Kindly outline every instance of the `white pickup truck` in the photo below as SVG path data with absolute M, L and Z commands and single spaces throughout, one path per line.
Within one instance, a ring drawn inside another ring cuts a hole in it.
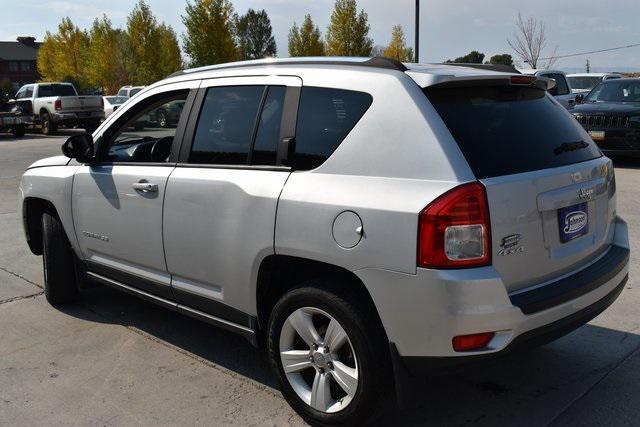
M 79 127 L 91 132 L 96 129 L 104 118 L 103 100 L 101 96 L 79 96 L 72 83 L 37 83 L 23 86 L 17 93 L 15 101 L 25 112 L 32 113 L 34 118 L 32 125 L 42 127 L 43 134 L 53 134 L 59 126 L 70 127 Z

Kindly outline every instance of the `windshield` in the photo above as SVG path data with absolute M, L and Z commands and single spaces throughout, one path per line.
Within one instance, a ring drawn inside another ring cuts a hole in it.
M 121 96 L 108 96 L 110 97 L 106 97 L 106 99 L 110 104 L 114 104 L 115 105 L 124 103 L 127 99 L 127 97 Z
M 50 84 L 48 85 L 40 85 L 38 89 L 38 97 L 66 96 L 75 96 L 77 95 L 73 86 L 65 84 Z
M 602 77 L 594 76 L 585 76 L 577 77 L 579 76 L 573 77 L 569 76 L 568 78 L 573 89 L 590 90 L 596 86 L 596 85 L 602 81 Z
M 528 87 L 508 86 L 479 86 L 481 87 L 426 88 L 425 93 L 445 123 L 454 138 L 472 170 L 478 179 L 519 173 L 561 166 L 593 159 L 600 156 L 599 149 L 588 137 L 578 122 L 559 104 L 543 90 Z
M 609 80 L 601 83 L 593 89 L 585 99 L 588 102 L 640 102 L 640 79 L 636 80 Z
M 144 88 L 133 88 L 135 89 L 131 89 L 130 92 L 129 96 L 131 97 L 133 96 L 142 90 Z

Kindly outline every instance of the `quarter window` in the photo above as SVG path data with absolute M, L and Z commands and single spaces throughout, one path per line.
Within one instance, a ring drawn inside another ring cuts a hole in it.
M 347 90 L 313 87 L 302 87 L 296 131 L 296 143 L 295 166 L 297 170 L 307 170 L 315 168 L 322 164 L 336 149 L 360 119 L 372 103 L 372 97 L 367 93 Z
M 246 165 L 253 138 L 254 127 L 263 94 L 265 90 L 265 86 L 231 86 L 227 87 L 213 87 L 208 89 L 201 111 L 189 159 L 189 163 L 204 164 L 219 164 Z

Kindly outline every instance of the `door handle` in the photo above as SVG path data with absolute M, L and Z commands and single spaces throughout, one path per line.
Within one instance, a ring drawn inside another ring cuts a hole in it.
M 156 184 L 151 183 L 145 180 L 140 180 L 139 182 L 135 183 L 132 184 L 133 189 L 144 192 L 157 192 L 158 190 L 158 185 Z

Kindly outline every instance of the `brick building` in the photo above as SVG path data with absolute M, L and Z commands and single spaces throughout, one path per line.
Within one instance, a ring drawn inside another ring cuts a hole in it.
M 41 44 L 36 42 L 34 37 L 18 37 L 16 41 L 0 41 L 0 82 L 7 80 L 14 84 L 14 86 L 18 87 L 24 84 L 36 82 L 39 78 L 36 62 L 38 49 Z

